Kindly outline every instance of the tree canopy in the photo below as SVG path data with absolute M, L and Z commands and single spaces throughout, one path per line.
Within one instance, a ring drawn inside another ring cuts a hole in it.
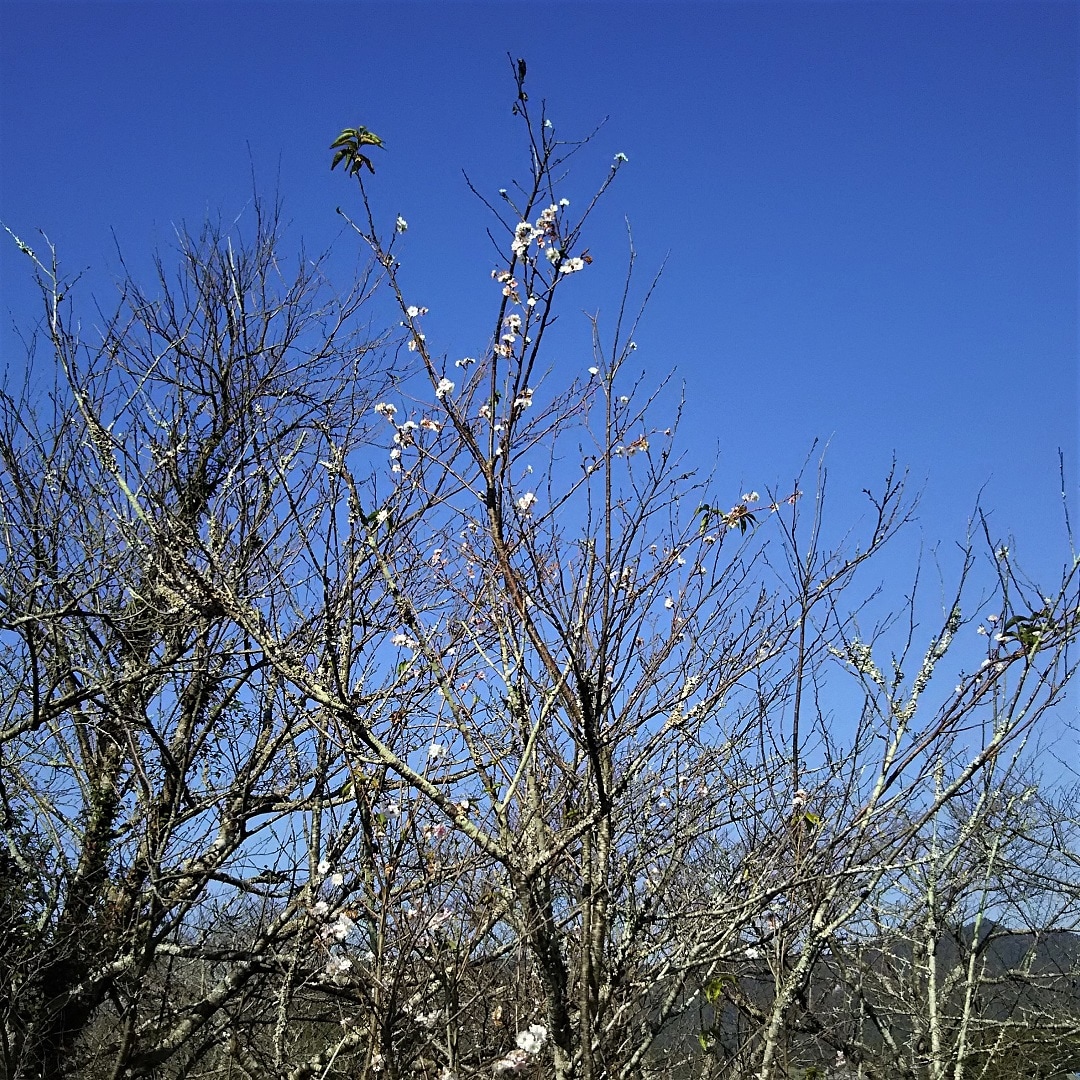
M 915 512 L 900 469 L 867 494 L 867 517 L 832 547 L 823 463 L 785 489 L 740 492 L 679 452 L 678 407 L 635 368 L 634 328 L 654 283 L 639 289 L 632 247 L 619 311 L 586 324 L 589 362 L 572 371 L 548 353 L 552 328 L 577 281 L 600 271 L 588 246 L 589 217 L 628 159 L 617 154 L 583 212 L 560 194 L 575 142 L 562 142 L 524 90 L 524 64 L 513 69 L 527 154 L 524 178 L 491 202 L 493 265 L 470 268 L 490 288 L 489 337 L 467 357 L 425 332 L 425 310 L 410 293 L 406 221 L 384 220 L 365 148 L 383 140 L 359 126 L 331 144 L 351 183 L 343 216 L 370 263 L 343 294 L 331 290 L 319 260 L 287 258 L 277 212 L 260 202 L 242 224 L 186 234 L 146 285 L 130 275 L 100 332 L 80 322 L 77 289 L 45 246 L 25 244 L 45 300 L 35 390 L 8 386 L 0 397 L 3 554 L 0 582 L 0 907 L 3 1069 L 9 1077 L 472 1077 L 523 1073 L 572 1080 L 643 1077 L 991 1077 L 1019 1054 L 1049 1075 L 1076 1063 L 1064 1050 L 1080 1039 L 1076 795 L 1040 778 L 1037 745 L 1053 736 L 1076 660 L 1080 589 L 1075 549 L 1062 549 L 1060 578 L 1032 583 L 981 520 L 961 542 L 962 569 L 931 598 L 921 580 L 875 581 L 875 559 Z M 382 296 L 400 324 L 373 332 L 371 312 Z

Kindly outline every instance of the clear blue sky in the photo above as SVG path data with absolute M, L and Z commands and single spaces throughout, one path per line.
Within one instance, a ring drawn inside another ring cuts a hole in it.
M 649 376 L 673 372 L 688 388 L 686 439 L 692 460 L 718 467 L 729 493 L 788 482 L 816 438 L 830 441 L 831 486 L 842 514 L 896 457 L 925 491 L 920 537 L 928 545 L 960 535 L 978 494 L 1035 565 L 1060 547 L 1056 451 L 1066 451 L 1074 492 L 1078 467 L 1077 230 L 1078 16 L 1074 3 L 480 3 L 24 3 L 0 2 L 0 218 L 27 240 L 44 229 L 70 269 L 88 267 L 83 291 L 111 304 L 117 265 L 112 236 L 137 267 L 154 245 L 169 246 L 177 221 L 196 225 L 209 210 L 231 220 L 249 201 L 252 168 L 261 190 L 280 193 L 298 245 L 340 247 L 343 274 L 356 255 L 333 210 L 352 195 L 341 174 L 329 174 L 328 143 L 342 127 L 362 123 L 381 134 L 389 147 L 370 186 L 388 213 L 407 217 L 406 280 L 431 312 L 427 335 L 449 354 L 475 354 L 491 327 L 485 213 L 464 187 L 463 168 L 488 193 L 524 173 L 506 53 L 528 58 L 532 98 L 544 97 L 559 133 L 574 138 L 609 117 L 567 188 L 581 201 L 618 150 L 630 157 L 588 241 L 596 261 L 580 279 L 580 308 L 610 312 L 625 255 L 624 214 L 632 224 L 643 271 L 668 260 L 664 281 L 637 341 Z M 0 343 L 6 368 L 24 363 L 11 324 L 29 325 L 37 314 L 23 255 L 0 245 Z M 581 320 L 581 358 L 587 367 L 587 326 Z

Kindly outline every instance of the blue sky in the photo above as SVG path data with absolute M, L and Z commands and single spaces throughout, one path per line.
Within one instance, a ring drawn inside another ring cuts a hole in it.
M 673 374 L 687 389 L 684 441 L 691 461 L 718 470 L 725 492 L 787 485 L 816 440 L 826 440 L 836 518 L 855 514 L 894 456 L 924 494 L 916 541 L 931 546 L 959 537 L 980 492 L 999 535 L 1013 532 L 1021 556 L 1038 572 L 1062 559 L 1057 451 L 1066 452 L 1072 491 L 1077 477 L 1077 92 L 1079 8 L 1071 3 L 438 3 L 24 3 L 3 0 L 0 9 L 0 219 L 30 242 L 44 229 L 70 270 L 88 268 L 81 289 L 110 306 L 119 267 L 113 237 L 136 269 L 172 240 L 174 224 L 243 214 L 252 186 L 281 195 L 296 245 L 334 249 L 342 285 L 358 254 L 334 210 L 352 195 L 340 173 L 330 175 L 328 144 L 342 127 L 364 123 L 387 141 L 371 189 L 384 213 L 409 219 L 404 276 L 431 314 L 425 330 L 449 355 L 475 354 L 491 329 L 487 214 L 466 189 L 461 170 L 489 194 L 525 172 L 506 53 L 527 58 L 532 98 L 543 97 L 559 134 L 575 138 L 608 120 L 576 163 L 565 193 L 579 206 L 619 151 L 630 157 L 586 240 L 597 261 L 579 279 L 580 309 L 611 314 L 626 258 L 625 218 L 631 223 L 643 278 L 667 259 L 664 278 L 636 341 L 648 379 Z M 25 360 L 11 325 L 30 326 L 38 314 L 23 255 L 0 246 L 0 339 L 5 367 L 16 372 Z M 588 326 L 569 305 L 560 346 L 588 365 Z

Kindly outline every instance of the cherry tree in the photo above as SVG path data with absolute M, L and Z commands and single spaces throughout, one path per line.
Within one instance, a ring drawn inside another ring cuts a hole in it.
M 489 296 L 489 338 L 462 348 L 438 339 L 410 282 L 414 240 L 403 217 L 384 216 L 372 157 L 383 141 L 365 128 L 346 129 L 332 145 L 355 201 L 342 213 L 369 267 L 345 296 L 335 297 L 309 262 L 285 277 L 275 216 L 261 211 L 246 245 L 222 229 L 182 240 L 176 279 L 163 266 L 151 290 L 130 281 L 99 341 L 83 341 L 60 269 L 30 251 L 46 299 L 42 338 L 57 373 L 49 395 L 7 394 L 0 402 L 4 514 L 2 728 L 5 860 L 0 870 L 0 914 L 8 947 L 3 1051 L 9 1076 L 170 1075 L 465 1077 L 551 1072 L 561 1080 L 672 1074 L 780 1077 L 828 1058 L 867 1063 L 893 1029 L 845 1013 L 877 999 L 851 981 L 886 935 L 904 929 L 909 966 L 927 953 L 931 885 L 955 867 L 995 868 L 984 833 L 967 822 L 1019 811 L 995 771 L 1053 717 L 1076 659 L 1077 565 L 1070 553 L 1059 580 L 1034 589 L 995 545 L 971 542 L 945 602 L 931 605 L 907 582 L 891 609 L 873 576 L 877 556 L 912 517 L 902 475 L 886 475 L 856 530 L 832 546 L 823 468 L 779 488 L 740 492 L 681 456 L 678 401 L 636 368 L 635 327 L 655 282 L 639 287 L 632 245 L 619 310 L 581 324 L 587 359 L 570 369 L 550 351 L 556 315 L 600 270 L 586 239 L 595 210 L 629 160 L 615 152 L 582 210 L 560 188 L 578 142 L 565 142 L 524 91 L 524 65 L 515 65 L 515 110 L 528 146 L 526 178 L 487 202 L 497 254 L 474 274 Z M 359 328 L 372 302 L 392 304 L 398 327 L 375 339 Z M 963 1036 L 976 1058 L 989 1044 L 971 1019 Z M 945 1014 L 923 1024 L 944 1054 Z M 852 722 L 836 724 L 831 698 L 854 704 Z M 949 1010 L 967 975 L 933 999 Z M 967 919 L 972 891 L 944 905 Z M 988 611 L 994 635 L 975 634 Z

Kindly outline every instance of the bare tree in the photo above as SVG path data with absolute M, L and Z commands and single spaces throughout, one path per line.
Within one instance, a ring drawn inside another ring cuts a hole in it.
M 864 1076 L 949 1077 L 996 1077 L 1022 1066 L 1028 1075 L 1060 1076 L 1075 1068 L 1080 1026 L 1076 989 L 1080 970 L 1079 884 L 1075 876 L 1075 827 L 1068 803 L 1056 804 L 1041 794 L 1038 778 L 1022 767 L 1023 746 L 1017 746 L 1012 753 L 989 764 L 977 783 L 942 805 L 918 838 L 909 858 L 890 875 L 888 889 L 873 897 L 865 920 L 849 926 L 843 938 L 834 941 L 815 975 L 819 990 L 815 1018 L 823 1041 Z
M 890 613 L 867 569 L 912 513 L 899 474 L 886 477 L 859 532 L 829 547 L 823 474 L 776 491 L 736 493 L 686 465 L 677 448 L 678 403 L 634 372 L 637 294 L 632 246 L 623 300 L 610 325 L 592 319 L 589 360 L 568 371 L 547 352 L 559 306 L 595 269 L 584 236 L 591 213 L 627 159 L 618 153 L 583 213 L 560 197 L 559 183 L 580 143 L 564 143 L 528 100 L 519 63 L 515 109 L 528 135 L 529 176 L 492 202 L 491 337 L 468 359 L 427 338 L 422 298 L 409 295 L 404 220 L 382 229 L 366 149 L 382 140 L 360 127 L 334 141 L 360 202 L 348 223 L 372 257 L 371 270 L 344 300 L 327 299 L 309 263 L 282 281 L 272 218 L 241 248 L 219 231 L 182 244 L 179 283 L 161 270 L 152 295 L 132 284 L 97 346 L 79 340 L 56 268 L 39 262 L 57 381 L 48 403 L 4 397 L 0 454 L 4 470 L 3 869 L 0 914 L 11 942 L 3 1046 L 9 1075 L 174 1075 L 464 1077 L 551 1069 L 558 1080 L 638 1077 L 666 1067 L 683 1075 L 784 1076 L 822 1052 L 870 1053 L 863 1031 L 821 1000 L 821 977 L 909 879 L 979 856 L 971 828 L 931 839 L 961 804 L 991 811 L 994 769 L 1061 700 L 1078 625 L 1075 561 L 1054 585 L 1029 595 L 1007 556 L 992 559 L 1001 635 L 983 666 L 956 677 L 955 641 L 989 599 L 971 600 L 974 547 L 946 603 L 933 612 L 912 589 Z M 396 305 L 402 328 L 381 350 L 354 330 L 362 302 L 378 287 Z M 837 725 L 828 700 L 855 701 L 853 721 Z
M 318 265 L 301 258 L 292 277 L 281 268 L 276 214 L 256 210 L 253 236 L 239 248 L 221 229 L 181 238 L 176 278 L 161 264 L 152 294 L 128 280 L 119 305 L 96 341 L 82 339 L 55 263 L 36 262 L 46 302 L 44 335 L 56 372 L 31 371 L 49 387 L 45 394 L 3 395 L 0 428 L 4 518 L 2 791 L 5 844 L 5 1074 L 12 1077 L 85 1073 L 76 1042 L 102 1009 L 114 1016 L 105 1056 L 132 1074 L 220 1039 L 250 985 L 309 978 L 318 948 L 319 864 L 333 855 L 322 830 L 349 775 L 320 716 L 282 680 L 249 631 L 256 622 L 284 628 L 281 647 L 310 649 L 326 628 L 291 606 L 326 581 L 295 523 L 309 522 L 320 506 L 318 444 L 363 438 L 378 362 L 356 319 L 373 282 L 365 277 L 342 299 L 328 295 Z M 377 631 L 362 591 L 373 570 L 356 566 L 354 594 L 334 599 L 359 641 Z M 345 835 L 361 835 L 367 824 L 359 798 L 342 818 Z

